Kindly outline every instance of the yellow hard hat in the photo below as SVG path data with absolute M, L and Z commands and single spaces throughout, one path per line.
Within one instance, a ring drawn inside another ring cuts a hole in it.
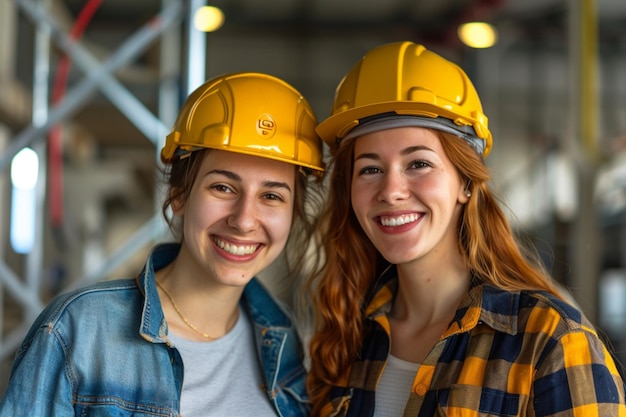
M 318 125 L 317 132 L 332 149 L 356 127 L 368 123 L 376 123 L 376 119 L 382 117 L 386 122 L 377 121 L 380 127 L 396 127 L 412 125 L 429 127 L 450 132 L 467 139 L 482 156 L 487 156 L 492 146 L 492 137 L 488 127 L 488 120 L 482 110 L 480 99 L 470 79 L 460 67 L 421 45 L 406 41 L 386 44 L 373 49 L 364 56 L 341 81 L 337 88 L 330 116 Z M 353 133 L 365 134 L 367 130 L 355 130 L 349 137 L 357 136 Z M 370 126 L 370 132 L 376 130 Z
M 164 163 L 169 163 L 175 158 L 201 148 L 213 148 L 263 157 L 293 164 L 311 169 L 316 175 L 321 175 L 324 169 L 322 158 L 322 142 L 315 131 L 317 120 L 311 107 L 307 101 L 297 90 L 287 83 L 273 76 L 259 73 L 244 72 L 219 76 L 208 81 L 191 93 L 181 108 L 171 133 L 166 137 L 166 141 L 161 153 L 161 158 Z

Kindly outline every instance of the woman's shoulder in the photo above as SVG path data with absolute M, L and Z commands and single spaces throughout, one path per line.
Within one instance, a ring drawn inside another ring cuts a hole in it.
M 526 290 L 521 292 L 520 303 L 520 307 L 534 309 L 538 315 L 542 315 L 556 316 L 567 323 L 569 326 L 577 328 L 589 323 L 583 312 L 573 299 L 567 299 L 559 297 L 546 291 L 536 291 Z
M 597 335 L 596 329 L 573 299 L 562 298 L 546 291 L 534 290 L 526 290 L 520 291 L 519 304 L 519 315 L 520 327 L 526 332 L 537 332 L 549 335 L 553 338 L 558 339 L 567 334 L 574 332 L 587 332 Z
M 593 326 L 579 307 L 571 300 L 566 297 L 562 298 L 546 291 L 538 290 L 531 290 L 511 291 L 491 286 L 486 286 L 483 290 L 483 309 L 499 315 L 504 315 L 515 319 L 518 332 L 540 332 L 556 337 L 561 336 L 572 331 L 589 331 L 596 333 Z
M 138 289 L 136 282 L 132 279 L 125 280 L 105 281 L 94 284 L 63 293 L 52 299 L 34 321 L 24 339 L 18 353 L 27 350 L 34 343 L 46 343 L 38 340 L 42 336 L 46 340 L 48 336 L 63 339 L 65 344 L 72 344 L 78 339 L 84 340 L 99 334 L 106 334 L 105 330 L 132 327 L 137 328 L 137 323 L 129 318 L 141 311 L 140 301 L 143 297 Z
M 102 314 L 107 314 L 113 311 L 119 306 L 128 305 L 132 298 L 139 296 L 137 284 L 135 279 L 119 279 L 103 281 L 79 288 L 60 294 L 51 300 L 39 316 L 39 321 L 43 320 L 47 323 L 52 324 L 67 314 L 75 315 L 78 314 L 85 318 L 91 316 L 98 316 Z

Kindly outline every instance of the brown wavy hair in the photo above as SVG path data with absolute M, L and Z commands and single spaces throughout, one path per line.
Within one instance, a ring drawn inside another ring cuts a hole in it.
M 331 171 L 329 196 L 322 218 L 321 239 L 325 254 L 325 262 L 319 273 L 309 279 L 308 287 L 313 295 L 315 330 L 310 341 L 310 370 L 307 385 L 313 406 L 313 416 L 318 415 L 331 387 L 345 378 L 348 368 L 355 359 L 362 340 L 364 301 L 371 290 L 377 276 L 388 264 L 365 235 L 352 209 L 350 201 L 355 139 L 342 142 L 334 152 L 329 167 Z M 545 290 L 562 299 L 566 299 L 544 269 L 540 260 L 533 248 L 520 242 L 515 235 L 489 184 L 490 174 L 483 160 L 466 141 L 454 135 L 439 131 L 434 131 L 439 137 L 445 152 L 462 177 L 469 183 L 472 196 L 464 207 L 458 226 L 459 249 L 475 279 L 508 290 Z

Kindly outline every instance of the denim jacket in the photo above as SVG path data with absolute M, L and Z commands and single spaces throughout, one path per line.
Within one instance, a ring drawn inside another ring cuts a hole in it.
M 51 302 L 35 321 L 17 353 L 6 393 L 0 404 L 0 417 L 117 416 L 179 416 L 180 399 L 184 372 L 180 354 L 167 338 L 168 330 L 155 284 L 155 271 L 172 262 L 179 250 L 178 244 L 163 244 L 155 247 L 137 279 L 106 281 L 58 297 Z M 266 391 L 279 416 L 307 416 L 309 410 L 305 387 L 305 376 L 301 344 L 291 320 L 257 280 L 253 279 L 246 286 L 241 302 L 253 324 L 258 355 L 262 364 Z

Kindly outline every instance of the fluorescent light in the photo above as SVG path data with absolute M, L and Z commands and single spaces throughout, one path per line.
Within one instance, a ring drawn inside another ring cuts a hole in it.
M 12 190 L 10 232 L 10 240 L 12 248 L 16 253 L 25 254 L 31 252 L 34 246 L 35 240 L 36 193 L 34 189 L 22 189 L 14 187 Z
M 29 253 L 33 248 L 35 241 L 36 203 L 36 188 L 39 169 L 39 158 L 35 151 L 30 148 L 24 148 L 14 156 L 11 165 L 12 196 L 11 201 L 10 234 L 10 239 L 11 245 L 15 252 L 23 254 Z
M 39 161 L 38 156 L 34 150 L 30 148 L 23 148 L 13 157 L 11 165 L 11 179 L 13 187 L 24 189 L 31 189 L 36 186 L 39 167 Z

